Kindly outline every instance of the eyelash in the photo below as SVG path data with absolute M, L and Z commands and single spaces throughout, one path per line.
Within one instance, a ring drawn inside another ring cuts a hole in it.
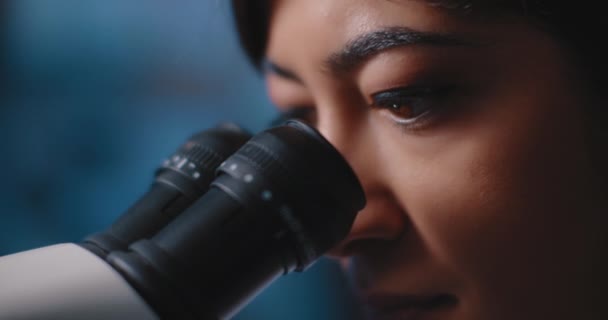
M 454 88 L 449 86 L 411 86 L 395 88 L 374 94 L 370 97 L 372 101 L 370 105 L 371 109 L 377 109 L 390 112 L 390 117 L 399 125 L 406 127 L 417 127 L 423 125 L 424 120 L 429 120 L 429 117 L 440 109 L 444 104 L 445 99 L 452 93 Z

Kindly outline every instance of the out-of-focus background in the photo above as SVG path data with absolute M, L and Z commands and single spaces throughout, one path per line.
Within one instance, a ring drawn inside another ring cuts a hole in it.
M 225 120 L 233 121 L 254 132 L 261 130 L 276 116 L 266 97 L 262 80 L 247 62 L 237 42 L 228 1 L 210 0 L 146 1 L 92 0 L 1 0 L 0 5 L 0 211 L 0 256 L 60 242 L 77 242 L 87 235 L 106 227 L 135 201 L 151 184 L 154 169 L 191 134 Z M 305 273 L 286 276 L 275 283 L 237 316 L 237 320 L 255 319 L 334 320 L 357 318 L 347 283 L 337 266 L 328 260 L 322 260 Z

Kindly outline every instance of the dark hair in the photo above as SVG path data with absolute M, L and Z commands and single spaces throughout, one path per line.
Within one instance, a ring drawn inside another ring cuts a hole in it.
M 269 4 L 267 0 L 232 0 L 233 12 L 240 41 L 242 46 L 250 60 L 255 66 L 259 67 L 263 59 L 267 40 L 267 34 L 269 14 Z

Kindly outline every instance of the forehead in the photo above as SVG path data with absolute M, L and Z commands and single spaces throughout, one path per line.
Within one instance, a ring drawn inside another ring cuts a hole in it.
M 270 13 L 270 35 L 286 33 L 304 35 L 313 33 L 317 36 L 311 39 L 321 40 L 331 38 L 335 41 L 337 37 L 347 38 L 383 25 L 389 25 L 397 23 L 406 23 L 420 25 L 429 22 L 428 16 L 434 12 L 439 12 L 421 1 L 403 0 L 396 1 L 382 0 L 276 0 L 271 2 Z

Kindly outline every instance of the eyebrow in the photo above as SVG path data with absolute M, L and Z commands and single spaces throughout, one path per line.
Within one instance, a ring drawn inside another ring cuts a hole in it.
M 417 46 L 448 47 L 468 46 L 473 47 L 481 44 L 459 35 L 446 33 L 424 32 L 405 27 L 395 26 L 397 27 L 389 27 L 361 35 L 351 40 L 340 50 L 330 55 L 323 63 L 324 69 L 334 74 L 339 75 L 351 72 L 357 68 L 372 57 L 384 51 L 399 47 Z M 266 58 L 263 62 L 263 70 L 287 79 L 302 83 L 302 80 L 294 73 L 280 66 Z
M 299 83 L 303 83 L 301 79 L 294 73 L 278 65 L 267 58 L 265 58 L 262 62 L 262 69 L 265 73 L 269 73 L 274 74 L 282 78 L 288 79 Z
M 350 41 L 339 51 L 330 55 L 324 62 L 324 67 L 332 73 L 337 74 L 341 74 L 351 72 L 373 56 L 387 50 L 399 47 L 420 46 L 420 45 L 438 47 L 477 46 L 479 44 L 460 35 L 446 33 L 424 32 L 405 27 L 390 27 L 364 34 L 357 37 Z

